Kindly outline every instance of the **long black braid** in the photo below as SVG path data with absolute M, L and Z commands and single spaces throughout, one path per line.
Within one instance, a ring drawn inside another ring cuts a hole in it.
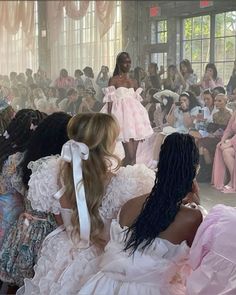
M 161 148 L 160 157 L 154 186 L 149 196 L 144 204 L 141 212 L 133 224 L 127 231 L 125 246 L 125 250 L 131 249 L 131 255 L 141 244 L 141 249 L 144 249 L 149 246 L 160 233 L 167 229 L 174 220 L 180 208 L 183 199 L 192 189 L 192 184 L 195 177 L 197 168 L 199 163 L 199 156 L 198 149 L 192 136 L 177 133 L 173 133 L 166 138 Z
M 113 73 L 113 77 L 118 75 L 120 74 L 119 69 L 119 63 L 120 65 L 123 61 L 123 59 L 127 57 L 130 58 L 129 53 L 125 52 L 122 52 L 118 54 L 116 60 L 116 65 Z
M 4 163 L 7 158 L 11 155 L 17 152 L 22 152 L 26 150 L 28 142 L 35 129 L 38 125 L 46 116 L 45 114 L 40 112 L 37 110 L 25 109 L 21 109 L 23 110 L 18 111 L 14 118 L 12 119 L 5 132 L 4 135 L 0 136 L 0 173 Z
M 20 166 L 22 171 L 23 176 L 22 177 L 22 181 L 26 188 L 28 188 L 28 182 L 30 178 L 32 171 L 27 167 L 30 161 L 35 161 L 43 157 L 60 154 L 63 144 L 68 141 L 67 130 L 67 125 L 71 117 L 71 116 L 63 112 L 55 112 L 43 120 L 30 138 L 26 152 Z

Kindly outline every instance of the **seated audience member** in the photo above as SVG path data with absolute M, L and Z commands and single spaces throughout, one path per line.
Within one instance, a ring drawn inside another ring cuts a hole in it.
M 158 90 L 153 88 L 151 88 L 147 90 L 145 102 L 145 107 L 148 113 L 149 119 L 152 127 L 155 127 L 154 118 L 154 112 L 155 112 L 158 101 L 154 98 L 154 94 L 158 92 Z
M 221 140 L 217 145 L 216 151 L 214 159 L 212 178 L 212 182 L 215 188 L 225 193 L 236 193 L 236 172 L 235 174 L 236 160 L 235 154 L 236 148 L 236 112 L 234 112 L 229 122 Z
M 227 101 L 227 97 L 223 94 L 218 94 L 215 98 L 215 106 L 217 111 L 213 114 L 211 123 L 210 120 L 206 126 L 206 131 L 199 131 L 201 135 L 198 138 L 198 142 L 200 154 L 201 155 L 200 160 L 200 164 L 202 168 L 198 176 L 198 180 L 202 182 L 210 182 L 212 169 L 212 165 L 214 158 L 216 147 L 218 143 L 219 143 L 228 124 L 232 114 L 232 112 L 226 108 Z M 208 118 L 211 120 L 211 117 Z
M 193 85 L 197 84 L 197 76 L 194 72 L 192 68 L 192 66 L 189 60 L 187 59 L 185 59 L 180 62 L 180 72 L 182 75 L 186 83 L 186 89 L 184 90 L 189 90 L 189 88 L 192 84 Z
M 218 77 L 218 73 L 215 64 L 211 63 L 208 63 L 205 68 L 205 73 L 202 79 L 199 83 L 200 87 L 201 85 L 202 90 L 209 89 L 209 88 L 212 89 L 218 86 L 224 86 L 222 79 Z
M 74 73 L 75 79 L 75 87 L 77 88 L 83 86 L 84 86 L 84 82 L 82 78 L 83 74 L 83 72 L 81 70 L 77 69 L 77 71 L 76 69 Z
M 44 202 L 50 195 L 53 188 L 49 185 L 52 173 L 56 170 L 55 166 L 51 166 L 51 171 L 44 177 L 46 178 L 44 187 L 39 184 L 41 176 L 39 169 L 39 164 L 46 165 L 41 158 L 45 156 L 48 161 L 57 154 L 57 159 L 64 143 L 68 140 L 67 133 L 67 123 L 71 117 L 64 113 L 54 113 L 43 120 L 36 129 L 28 142 L 26 152 L 19 166 L 22 171 L 22 186 L 27 192 L 24 196 L 24 210 L 17 220 L 12 223 L 8 232 L 4 237 L 0 253 L 0 280 L 7 283 L 16 285 L 20 287 L 24 284 L 24 279 L 33 277 L 34 273 L 34 266 L 38 259 L 39 252 L 43 241 L 47 235 L 57 227 L 56 218 L 52 213 L 34 209 L 29 198 L 32 194 L 34 199 L 41 198 Z M 36 171 L 40 175 L 36 182 L 32 183 L 31 177 Z M 57 214 L 57 220 L 61 220 Z M 30 184 L 31 189 L 28 188 Z
M 11 121 L 15 114 L 15 113 L 14 109 L 5 101 L 6 100 L 0 99 L 0 135 L 1 137 L 4 133 L 7 127 Z
M 234 65 L 233 69 L 232 74 L 226 88 L 227 89 L 227 93 L 228 95 L 232 95 L 233 94 L 233 90 L 236 89 L 236 60 L 234 61 Z
M 111 239 L 101 257 L 99 272 L 93 276 L 87 281 L 78 294 L 100 295 L 105 293 L 111 295 L 119 294 L 126 295 L 141 295 L 145 294 L 154 295 L 185 295 L 185 279 L 189 273 L 188 262 L 189 251 L 198 228 L 202 221 L 202 214 L 197 206 L 193 208 L 183 205 L 183 201 L 188 193 L 192 191 L 193 183 L 197 173 L 199 156 L 198 151 L 193 138 L 189 135 L 174 133 L 167 137 L 161 149 L 160 158 L 156 175 L 155 184 L 150 194 L 146 194 L 130 200 L 122 207 L 117 219 L 112 222 L 110 233 Z
M 12 225 L 18 218 L 18 216 L 24 211 L 23 198 L 26 192 L 23 187 L 22 176 L 23 176 L 20 164 L 24 156 L 29 141 L 33 134 L 36 127 L 43 119 L 44 115 L 38 111 L 34 111 L 29 109 L 24 109 L 19 111 L 11 121 L 4 133 L 0 138 L 0 147 L 1 145 L 0 154 L 0 249 L 2 248 L 2 244 L 5 235 L 8 235 L 8 232 Z
M 213 116 L 218 110 L 215 105 L 213 95 L 211 90 L 209 89 L 208 89 L 203 92 L 203 96 L 204 106 L 199 112 L 196 117 L 195 122 L 195 126 L 196 130 L 192 131 L 191 130 L 191 135 L 197 138 L 207 137 L 208 135 L 207 128 L 208 124 L 213 122 Z
M 138 83 L 138 87 L 141 87 L 145 93 L 146 89 L 145 80 L 147 76 L 147 75 L 143 68 L 139 67 L 136 67 L 134 70 L 134 78 L 137 82 Z M 148 84 L 147 87 L 149 86 Z
M 16 87 L 18 83 L 17 79 L 16 76 L 17 78 L 17 73 L 15 72 L 10 72 L 10 76 L 9 74 L 10 78 L 10 87 L 13 88 L 11 87 Z
M 168 126 L 167 120 L 167 116 L 174 102 L 179 100 L 179 95 L 169 90 L 163 90 L 163 91 L 155 93 L 154 96 L 154 97 L 159 103 L 156 104 L 156 108 L 154 112 L 153 119 L 155 126 L 155 130 L 162 131 L 163 129 L 163 127 Z
M 68 75 L 68 71 L 65 69 L 61 69 L 59 78 L 57 78 L 53 84 L 54 87 L 59 88 L 65 88 L 66 90 L 70 88 L 75 86 L 75 82 L 73 77 L 71 77 Z
M 145 79 L 145 88 L 146 90 L 150 88 L 155 88 L 153 89 L 161 90 L 161 81 L 160 74 L 163 74 L 163 72 L 158 73 L 158 68 L 156 63 L 150 63 L 148 67 L 148 74 Z
M 182 93 L 179 97 L 179 105 L 175 104 L 176 103 L 173 104 L 169 113 L 167 117 L 167 122 L 176 129 L 177 132 L 184 133 L 188 133 L 189 129 L 193 127 L 194 125 L 194 121 L 199 113 L 199 110 L 201 110 L 201 107 L 195 96 L 192 92 L 188 91 Z
M 26 80 L 26 84 L 29 88 L 30 85 L 34 84 L 34 81 L 32 76 L 33 72 L 32 69 L 27 68 L 25 74 L 27 78 Z
M 67 97 L 62 100 L 58 105 L 60 110 L 65 112 L 73 116 L 77 114 L 79 110 L 79 106 L 78 95 L 78 91 L 74 88 L 70 88 L 67 93 Z
M 96 81 L 97 86 L 98 84 L 98 92 L 97 97 L 100 102 L 104 101 L 103 100 L 104 95 L 102 89 L 108 87 L 109 77 L 109 68 L 106 66 L 102 66 L 100 71 L 98 75 Z
M 153 158 L 154 162 L 153 164 L 155 165 L 159 158 L 160 149 L 164 139 L 166 136 L 174 132 L 184 133 L 188 133 L 190 128 L 194 128 L 194 121 L 198 114 L 200 109 L 201 109 L 200 105 L 195 96 L 192 92 L 187 91 L 182 93 L 179 97 L 179 102 L 173 104 L 167 116 L 167 122 L 172 128 L 167 127 L 163 129 L 163 132 L 159 133 L 156 138 L 154 145 Z
M 236 254 L 235 247 L 236 233 L 234 229 L 236 226 L 236 209 L 234 208 L 222 205 L 217 205 L 211 209 L 198 229 L 198 230 L 190 250 L 190 265 L 193 270 L 189 277 L 187 278 L 186 295 L 219 295 L 223 294 L 232 295 L 236 294 L 236 286 L 235 282 L 236 278 Z
M 84 95 L 84 96 L 80 105 L 79 108 L 78 112 L 80 113 L 87 112 L 98 112 L 102 109 L 103 105 L 102 103 L 97 100 L 96 100 L 95 96 L 96 92 L 93 88 L 89 88 L 85 90 Z
M 178 70 L 176 66 L 174 65 L 170 65 L 167 70 L 167 78 L 163 79 L 162 81 L 164 88 L 170 90 L 179 94 L 185 89 L 187 84 L 182 75 Z
M 47 185 L 50 189 L 51 193 L 43 198 L 39 195 L 29 194 L 29 198 L 37 209 L 49 212 L 57 210 L 61 213 L 64 225 L 61 229 L 57 230 L 46 239 L 42 245 L 41 254 L 35 267 L 35 276 L 30 280 L 26 278 L 24 287 L 19 290 L 18 294 L 30 295 L 35 294 L 47 295 L 52 294 L 78 294 L 82 285 L 92 274 L 96 273 L 98 260 L 96 259 L 104 250 L 105 246 L 109 240 L 110 224 L 117 215 L 119 210 L 130 198 L 150 192 L 154 182 L 154 172 L 143 165 L 128 166 L 119 170 L 112 168 L 112 159 L 117 164 L 117 157 L 113 153 L 119 132 L 119 127 L 115 119 L 111 115 L 99 113 L 85 113 L 74 116 L 70 121 L 67 128 L 70 139 L 63 147 L 61 157 L 52 162 L 45 160 L 37 161 L 38 169 L 31 177 L 30 189 Z M 58 199 L 54 198 L 53 191 L 58 191 L 63 183 L 64 187 L 57 195 Z M 51 165 L 54 169 L 52 173 Z M 51 177 L 47 178 L 49 173 Z
M 93 70 L 92 68 L 87 66 L 87 68 L 86 66 L 83 70 L 85 77 L 84 81 L 84 85 L 85 89 L 90 88 L 94 88 L 93 82 L 94 76 Z

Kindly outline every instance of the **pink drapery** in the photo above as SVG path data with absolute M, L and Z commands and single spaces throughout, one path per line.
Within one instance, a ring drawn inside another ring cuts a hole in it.
M 50 42 L 56 41 L 60 32 L 63 19 L 63 8 L 65 8 L 66 15 L 71 18 L 75 20 L 79 20 L 83 18 L 86 14 L 88 9 L 90 0 L 86 0 L 80 1 L 79 9 L 76 5 L 75 1 L 66 1 L 60 0 L 58 1 L 47 1 L 47 17 L 48 29 L 50 36 Z M 109 30 L 114 23 L 115 1 L 95 1 L 95 15 L 99 20 L 99 28 L 100 36 L 103 37 Z
M 14 35 L 18 32 L 21 27 L 26 37 L 26 46 L 33 50 L 33 37 L 35 29 L 34 22 L 34 1 L 0 1 L 0 36 L 2 36 L 2 30 L 4 27 L 8 34 Z

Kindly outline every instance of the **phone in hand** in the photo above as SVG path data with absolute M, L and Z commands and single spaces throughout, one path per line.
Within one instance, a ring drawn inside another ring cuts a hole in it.
M 181 106 L 181 102 L 175 102 L 175 105 L 179 107 Z

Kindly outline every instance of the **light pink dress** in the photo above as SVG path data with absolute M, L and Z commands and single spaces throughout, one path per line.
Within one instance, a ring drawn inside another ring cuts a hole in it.
M 130 138 L 138 141 L 147 138 L 153 134 L 153 133 L 147 111 L 140 102 L 142 101 L 142 97 L 140 95 L 143 90 L 142 88 L 138 88 L 136 91 L 132 88 L 120 87 L 116 89 L 113 85 L 103 89 L 105 95 L 103 101 L 106 103 L 101 112 L 106 113 L 108 112 L 108 102 L 112 102 L 112 109 L 111 113 L 116 117 L 118 122 L 120 126 L 120 131 L 119 140 L 123 142 L 129 142 Z
M 217 189 L 222 190 L 225 184 L 226 168 L 223 158 L 221 149 L 220 148 L 218 144 L 217 146 L 214 159 L 212 177 L 212 182 L 213 186 Z M 231 139 L 230 140 L 236 153 L 236 111 L 232 116 L 224 133 L 222 138 L 222 142 L 223 141 L 227 139 Z M 233 188 L 236 193 L 236 173 L 234 173 L 233 179 L 232 184 L 233 182 Z M 235 165 L 234 165 L 236 168 L 236 156 L 235 159 Z
M 236 230 L 235 232 L 236 225 L 236 208 L 234 208 L 222 205 L 218 205 L 213 207 L 199 228 L 196 235 L 190 251 L 190 266 L 192 267 L 193 271 L 187 279 L 187 290 L 186 295 L 236 295 Z

